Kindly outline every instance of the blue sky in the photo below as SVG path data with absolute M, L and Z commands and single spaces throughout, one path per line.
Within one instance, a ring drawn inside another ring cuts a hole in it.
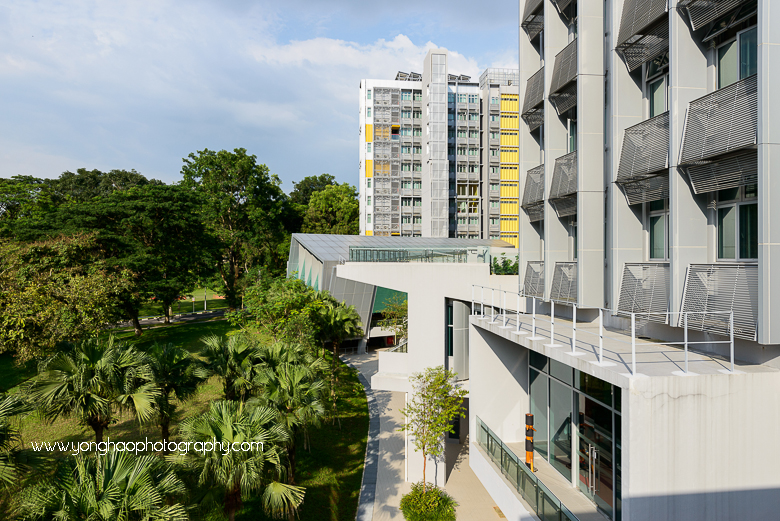
M 391 2 L 290 0 L 286 2 L 205 0 L 138 2 L 1 0 L 0 13 L 0 178 L 19 174 L 54 178 L 67 169 L 135 169 L 148 177 L 170 182 L 179 181 L 182 158 L 197 150 L 245 148 L 281 178 L 287 192 L 299 178 L 329 172 L 342 182 L 356 183 L 358 160 L 357 128 L 358 90 L 360 78 L 393 78 L 397 70 L 421 71 L 422 60 L 429 47 L 444 47 L 450 51 L 450 72 L 477 75 L 486 67 L 517 67 L 518 2 L 443 0 L 420 2 Z

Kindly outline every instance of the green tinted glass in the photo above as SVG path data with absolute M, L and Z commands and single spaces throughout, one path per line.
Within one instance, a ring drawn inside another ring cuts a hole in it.
M 740 248 L 740 258 L 747 259 L 758 259 L 758 231 L 757 226 L 758 222 L 757 211 L 757 204 L 744 204 L 739 207 Z
M 734 259 L 736 254 L 735 245 L 736 207 L 718 208 L 718 258 L 725 259 Z
M 650 259 L 661 259 L 665 258 L 665 215 L 650 216 Z
M 723 88 L 739 80 L 738 53 L 738 49 L 736 42 L 732 41 L 718 48 L 718 88 Z
M 740 80 L 757 73 L 757 29 L 755 27 L 740 34 L 739 38 L 740 46 Z

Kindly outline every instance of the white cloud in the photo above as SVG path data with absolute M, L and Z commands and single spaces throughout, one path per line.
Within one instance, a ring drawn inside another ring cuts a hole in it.
M 195 150 L 245 147 L 289 183 L 303 176 L 329 171 L 343 181 L 355 182 L 357 163 L 357 97 L 360 78 L 393 78 L 398 70 L 421 72 L 425 52 L 437 46 L 435 41 L 415 41 L 403 34 L 358 41 L 345 29 L 343 38 L 306 33 L 290 39 L 280 9 L 251 2 L 224 4 L 207 0 L 144 2 L 53 1 L 40 3 L 17 0 L 0 7 L 0 96 L 5 106 L 0 115 L 0 176 L 26 174 L 47 177 L 78 168 L 132 168 L 167 181 L 177 181 L 182 157 Z M 478 78 L 481 66 L 465 49 L 449 50 L 449 71 Z M 492 63 L 509 66 L 513 50 L 491 56 Z

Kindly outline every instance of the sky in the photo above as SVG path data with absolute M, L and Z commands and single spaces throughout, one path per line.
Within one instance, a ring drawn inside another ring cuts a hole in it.
M 27 175 L 50 178 L 75 169 L 134 169 L 146 176 L 171 183 L 181 180 L 182 159 L 195 151 L 245 148 L 281 178 L 286 192 L 302 177 L 330 173 L 340 182 L 358 183 L 358 109 L 359 81 L 364 78 L 393 79 L 398 70 L 420 72 L 427 49 L 438 47 L 449 49 L 449 72 L 470 75 L 476 80 L 486 67 L 517 68 L 518 1 L 428 0 L 421 2 L 374 2 L 362 0 L 243 0 L 69 1 L 0 0 L 0 177 Z

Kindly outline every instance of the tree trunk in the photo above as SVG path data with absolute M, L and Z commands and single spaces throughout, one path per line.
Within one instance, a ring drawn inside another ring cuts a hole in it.
M 427 459 L 427 455 L 425 451 L 423 451 L 424 464 L 423 465 L 423 485 L 424 493 L 428 492 L 427 491 L 427 480 L 426 482 L 427 477 L 426 473 Z
M 133 312 L 131 316 L 132 323 L 134 328 L 135 334 L 136 337 L 140 337 L 143 333 L 143 331 L 142 327 L 138 318 L 138 314 L 137 312 Z
M 109 422 L 105 420 L 98 419 L 94 419 L 86 423 L 91 427 L 95 433 L 95 438 L 97 443 L 103 442 L 103 433 L 108 427 Z
M 164 324 L 168 325 L 171 323 L 172 313 L 172 302 L 163 302 L 164 318 Z
M 240 487 L 233 488 L 233 490 L 226 492 L 225 499 L 224 511 L 230 521 L 235 521 L 235 515 L 237 511 L 241 508 L 242 504 Z

